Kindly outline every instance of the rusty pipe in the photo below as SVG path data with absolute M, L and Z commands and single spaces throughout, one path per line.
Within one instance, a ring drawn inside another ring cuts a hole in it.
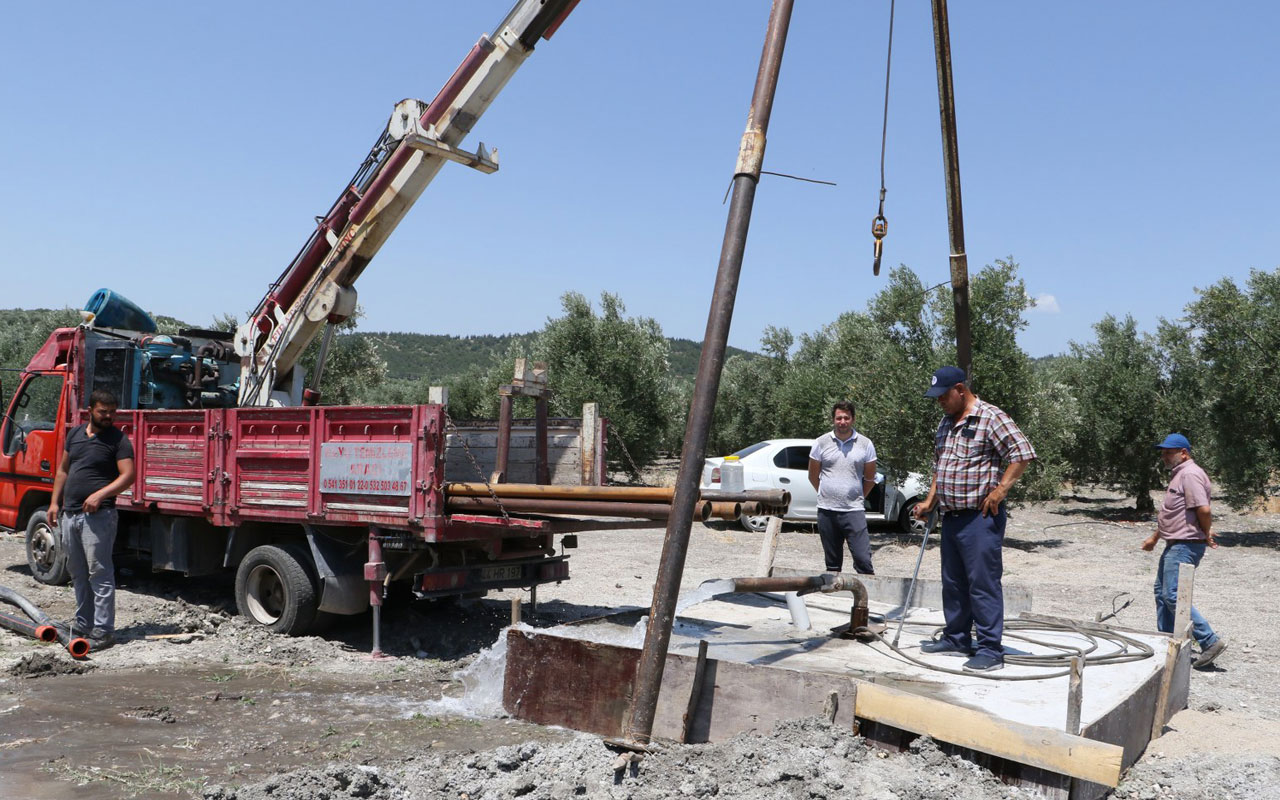
M 851 611 L 851 632 L 855 631 L 860 628 L 866 628 L 868 624 L 868 593 L 864 584 L 858 579 L 852 575 L 841 573 L 834 575 L 827 575 L 821 576 L 826 580 L 825 584 L 819 591 L 826 593 L 849 591 L 853 593 L 855 599 L 855 603 Z
M 54 626 L 38 624 L 23 616 L 9 614 L 4 612 L 0 612 L 0 626 L 17 633 L 23 634 L 45 642 L 53 642 L 57 640 L 57 632 Z
M 550 498 L 584 500 L 617 500 L 670 503 L 675 494 L 674 487 L 572 486 L 525 484 L 488 484 L 477 482 L 451 482 L 444 485 L 444 494 L 451 497 L 504 497 Z M 737 503 L 756 502 L 764 506 L 785 508 L 790 502 L 790 492 L 779 489 L 732 491 L 700 490 L 699 499 L 704 501 Z
M 717 490 L 704 490 L 700 492 L 701 499 L 715 501 L 744 502 L 757 502 L 767 505 L 784 507 L 789 505 L 791 497 L 789 491 L 778 489 L 768 489 L 766 490 L 747 490 L 740 492 L 728 492 Z
M 504 507 L 508 512 L 620 517 L 662 520 L 670 516 L 670 506 L 662 503 L 597 501 L 510 497 L 495 499 L 487 497 L 454 496 L 446 499 L 445 509 L 453 514 L 478 511 L 495 511 Z M 693 510 L 698 521 L 704 521 L 711 516 L 711 504 L 703 501 Z
M 743 504 L 739 503 L 721 502 L 711 502 L 711 516 L 718 519 L 731 520 L 736 520 L 743 512 Z
M 764 577 L 745 577 L 732 579 L 734 586 L 733 591 L 737 593 L 758 592 L 795 592 L 799 594 L 807 594 L 819 591 L 826 591 L 825 587 L 831 576 L 827 575 L 816 575 L 812 576 Z
M 693 512 L 699 497 L 699 483 L 725 356 L 754 200 L 763 161 L 767 130 L 795 0 L 773 0 L 745 131 L 741 139 L 733 180 L 732 197 L 685 431 L 680 466 L 661 553 L 648 626 L 639 662 L 631 705 L 623 734 L 632 744 L 645 745 L 650 742 L 690 536 Z

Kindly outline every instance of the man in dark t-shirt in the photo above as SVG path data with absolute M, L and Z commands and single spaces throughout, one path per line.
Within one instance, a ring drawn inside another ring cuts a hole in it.
M 115 588 L 112 555 L 117 527 L 116 496 L 133 484 L 134 478 L 134 452 L 128 437 L 112 424 L 118 401 L 110 391 L 96 390 L 90 397 L 90 418 L 87 425 L 74 427 L 67 436 L 64 455 L 60 462 L 48 511 L 49 524 L 60 527 L 74 586 L 76 614 L 72 627 L 74 636 L 88 636 L 92 649 L 103 649 L 114 642 Z

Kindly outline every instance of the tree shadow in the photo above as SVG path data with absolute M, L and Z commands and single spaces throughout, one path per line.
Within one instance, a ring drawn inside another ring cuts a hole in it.
M 1274 549 L 1280 549 L 1280 531 L 1219 531 L 1214 535 L 1221 548 L 1250 547 L 1256 547 Z
M 1071 508 L 1059 510 L 1054 513 L 1070 517 L 1083 517 L 1110 522 L 1149 523 L 1154 522 L 1154 515 L 1149 513 L 1140 513 L 1133 506 L 1121 507 L 1110 505 L 1105 507 L 1087 508 Z

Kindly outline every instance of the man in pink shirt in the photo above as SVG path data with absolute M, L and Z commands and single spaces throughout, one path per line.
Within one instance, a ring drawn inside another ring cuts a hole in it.
M 1183 434 L 1172 433 L 1157 445 L 1164 465 L 1172 471 L 1172 477 L 1157 517 L 1157 530 L 1142 543 L 1142 550 L 1152 551 L 1159 540 L 1167 542 L 1161 556 L 1154 586 L 1158 630 L 1173 634 L 1179 565 L 1185 562 L 1197 567 L 1207 547 L 1217 548 L 1210 511 L 1211 484 L 1204 471 L 1190 456 L 1190 443 Z M 1227 649 L 1227 643 L 1217 635 L 1193 606 L 1191 610 L 1192 634 L 1202 650 L 1193 665 L 1197 668 L 1206 668 Z

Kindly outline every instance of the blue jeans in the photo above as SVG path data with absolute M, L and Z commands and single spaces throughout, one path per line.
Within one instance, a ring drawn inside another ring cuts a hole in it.
M 1206 543 L 1194 541 L 1167 541 L 1165 549 L 1161 555 L 1154 585 L 1158 631 L 1173 634 L 1176 609 L 1179 565 L 1184 563 L 1197 566 L 1205 553 Z M 1202 650 L 1214 645 L 1219 639 L 1207 622 L 1193 606 L 1191 610 L 1192 634 Z
M 1004 651 L 1001 641 L 1003 630 L 1002 549 L 1007 517 L 1003 503 L 998 514 L 984 517 L 978 510 L 949 512 L 943 516 L 941 547 L 942 598 L 946 623 L 942 639 L 962 650 L 974 649 L 977 654 L 1003 659 Z M 976 648 L 971 638 L 971 626 L 977 631 Z

